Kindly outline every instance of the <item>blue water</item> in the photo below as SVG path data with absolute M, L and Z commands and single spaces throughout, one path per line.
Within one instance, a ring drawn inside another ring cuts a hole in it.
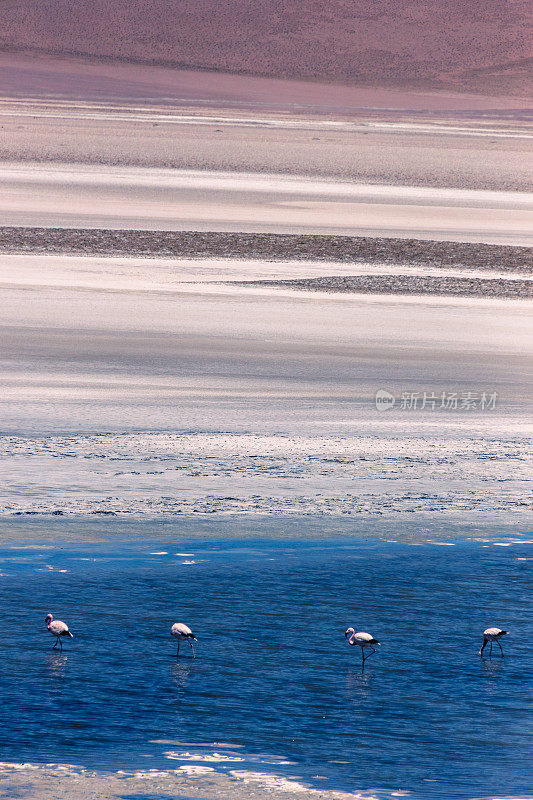
M 68 762 L 99 770 L 174 768 L 188 761 L 168 758 L 168 752 L 208 755 L 215 752 L 244 761 L 208 764 L 219 769 L 258 769 L 297 777 L 320 789 L 410 791 L 415 798 L 523 795 L 532 786 L 526 744 L 533 730 L 526 708 L 533 666 L 530 605 L 531 547 L 518 542 L 504 548 L 491 542 L 457 542 L 451 547 L 343 537 L 318 541 L 194 538 L 159 541 L 2 547 L 3 654 L 0 663 L 0 701 L 6 723 L 0 730 L 1 761 Z M 362 670 L 358 648 L 348 648 L 342 632 L 349 626 L 372 632 L 383 644 Z M 480 632 L 490 624 L 508 628 L 504 658 L 479 659 Z M 197 659 L 193 662 L 185 645 L 179 662 L 168 630 L 174 621 L 187 621 L 198 635 Z M 65 642 L 63 654 L 54 651 L 43 620 L 49 610 L 69 624 L 76 638 Z

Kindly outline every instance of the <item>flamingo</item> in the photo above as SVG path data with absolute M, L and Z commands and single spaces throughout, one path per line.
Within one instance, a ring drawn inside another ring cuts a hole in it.
M 348 642 L 350 646 L 358 646 L 361 648 L 362 658 L 363 665 L 366 659 L 376 652 L 374 645 L 381 646 L 379 642 L 370 634 L 366 632 L 356 632 L 352 626 L 345 631 L 345 637 L 348 638 Z M 372 652 L 365 656 L 364 651 L 364 647 L 371 647 Z
M 192 641 L 198 641 L 190 628 L 183 623 L 173 623 L 171 630 L 171 636 L 172 636 L 178 639 L 177 658 L 179 654 L 180 642 L 184 640 L 188 641 L 192 649 L 193 657 L 195 659 L 195 653 Z
M 73 634 L 69 630 L 68 625 L 62 621 L 53 619 L 53 616 L 50 612 L 46 617 L 45 622 L 50 633 L 56 637 L 56 640 L 53 649 L 56 647 L 59 641 L 61 652 L 62 650 L 62 644 L 61 637 L 68 637 L 73 638 Z
M 488 642 L 490 642 L 490 646 L 489 657 L 492 652 L 492 643 L 496 642 L 500 649 L 502 657 L 504 655 L 503 650 L 499 641 L 499 639 L 508 633 L 507 631 L 495 627 L 491 627 L 486 629 L 483 633 L 483 644 L 478 654 L 481 656 L 483 655 L 483 651 Z

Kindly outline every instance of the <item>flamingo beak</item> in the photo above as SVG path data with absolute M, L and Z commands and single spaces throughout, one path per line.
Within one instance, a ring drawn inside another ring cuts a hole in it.
M 349 634 L 349 632 L 347 629 L 344 633 L 344 634 L 346 638 Z

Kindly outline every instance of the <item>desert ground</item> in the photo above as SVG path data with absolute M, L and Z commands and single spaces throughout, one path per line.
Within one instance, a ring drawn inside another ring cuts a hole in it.
M 373 87 L 385 86 L 523 96 L 531 90 L 531 9 L 526 0 L 474 4 L 453 0 L 423 0 L 415 5 L 392 0 L 377 6 L 372 0 L 356 3 L 345 0 L 334 0 L 326 5 L 309 0 L 267 0 L 259 4 L 231 0 L 139 0 L 135 3 L 94 1 L 43 0 L 36 15 L 28 0 L 4 0 L 1 8 L 0 47 L 7 51 L 56 54 L 62 57 L 81 56 L 118 63 L 126 61 L 276 78 L 303 78 L 310 81 Z

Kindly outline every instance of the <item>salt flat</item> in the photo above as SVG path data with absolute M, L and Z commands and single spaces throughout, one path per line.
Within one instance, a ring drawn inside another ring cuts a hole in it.
M 525 457 L 529 445 L 525 419 L 530 398 L 531 301 L 434 297 L 329 294 L 227 283 L 236 277 L 329 274 L 330 264 L 224 260 L 106 258 L 4 254 L 0 261 L 4 279 L 1 289 L 2 380 L 2 505 L 6 514 L 26 512 L 88 514 L 101 510 L 132 514 L 233 512 L 392 515 L 409 510 L 447 520 L 482 506 L 485 520 L 520 521 L 527 517 Z M 477 409 L 440 409 L 441 393 L 472 393 Z M 403 392 L 432 395 L 439 401 L 424 409 L 401 410 L 400 398 Z M 388 414 L 376 410 L 374 395 L 381 387 L 398 395 L 398 406 Z M 498 406 L 485 411 L 478 406 L 483 394 L 498 394 Z
M 154 168 L 25 163 L 1 164 L 0 172 L 3 188 L 0 198 L 0 225 L 18 226 L 160 230 L 190 230 L 313 233 L 332 233 L 344 235 L 367 235 L 529 246 L 533 244 L 533 193 L 386 185 L 371 185 L 345 181 L 330 181 L 291 176 L 161 169 Z
M 303 280 L 334 275 L 348 276 L 357 275 L 389 275 L 443 277 L 465 277 L 533 281 L 532 268 L 526 263 L 504 270 L 493 267 L 489 269 L 477 269 L 468 265 L 444 266 L 417 263 L 393 264 L 382 262 L 345 262 L 322 260 L 265 260 L 261 258 L 213 258 L 209 257 L 183 258 L 168 258 L 137 256 L 98 256 L 34 253 L 16 253 L 0 252 L 0 285 L 7 287 L 46 287 L 90 288 L 94 290 L 169 292 L 220 292 L 222 282 Z
M 530 144 L 531 129 L 527 110 L 486 107 L 486 97 L 434 96 L 435 108 L 425 95 L 411 95 L 408 99 L 383 97 L 372 92 L 374 106 L 324 108 L 313 106 L 303 109 L 291 103 L 273 108 L 254 92 L 243 94 L 235 105 L 224 94 L 211 106 L 199 94 L 204 76 L 196 77 L 196 106 L 190 97 L 161 102 L 151 85 L 143 85 L 147 96 L 93 102 L 59 95 L 0 99 L 3 161 L 54 162 L 152 167 L 214 171 L 300 175 L 373 184 L 523 191 L 530 191 L 533 180 L 533 159 Z M 287 86 L 281 80 L 276 88 L 276 98 Z M 333 101 L 343 95 L 336 86 Z M 299 88 L 313 91 L 313 83 Z M 443 102 L 447 110 L 438 111 Z

